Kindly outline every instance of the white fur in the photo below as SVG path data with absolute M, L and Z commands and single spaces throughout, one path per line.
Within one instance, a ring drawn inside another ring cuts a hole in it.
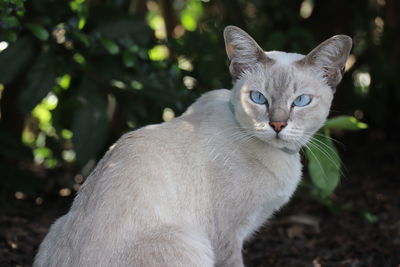
M 264 53 L 270 58 L 275 60 L 276 62 L 277 63 L 281 65 L 289 65 L 295 62 L 304 58 L 304 55 L 295 53 L 290 53 L 278 51 L 269 51 Z
M 238 125 L 229 107 L 230 90 L 216 90 L 204 95 L 180 117 L 164 124 L 144 128 L 124 135 L 99 163 L 78 194 L 69 213 L 57 220 L 41 245 L 34 266 L 207 266 L 242 266 L 241 251 L 243 241 L 290 198 L 300 178 L 301 168 L 298 154 L 290 155 L 256 139 L 244 141 L 239 138 Z
M 237 81 L 231 91 L 224 89 L 211 91 L 200 98 L 181 116 L 163 124 L 150 126 L 125 134 L 105 155 L 83 185 L 74 201 L 70 211 L 55 222 L 41 245 L 34 263 L 34 267 L 93 266 L 132 266 L 147 267 L 154 266 L 199 267 L 224 266 L 243 267 L 241 250 L 243 242 L 291 197 L 301 177 L 301 165 L 298 150 L 325 121 L 334 94 L 323 78 L 316 75 L 318 66 L 296 64 L 305 56 L 274 51 L 261 58 L 258 45 L 246 33 L 235 27 L 227 27 L 225 34 L 228 55 L 236 66 L 231 66 L 232 73 Z M 277 134 L 269 125 L 269 113 L 275 110 L 288 112 L 287 126 Z M 313 94 L 313 102 L 302 108 L 291 108 L 294 99 L 300 94 Z M 269 106 L 256 104 L 249 99 L 249 90 L 259 90 L 268 100 Z M 257 55 L 259 62 L 249 64 L 250 55 Z M 323 45 L 317 52 L 325 50 Z

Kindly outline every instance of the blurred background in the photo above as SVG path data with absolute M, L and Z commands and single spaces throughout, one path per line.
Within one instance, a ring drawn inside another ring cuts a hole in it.
M 337 192 L 324 199 L 311 197 L 308 190 L 300 191 L 298 198 L 307 199 L 304 209 L 320 215 L 320 220 L 333 220 L 331 212 L 343 209 L 351 219 L 349 231 L 354 227 L 365 234 L 377 228 L 386 230 L 370 240 L 360 239 L 361 243 L 373 243 L 377 246 L 362 257 L 369 257 L 370 262 L 362 262 L 360 255 L 337 257 L 346 260 L 350 258 L 371 266 L 393 266 L 400 263 L 399 256 L 394 254 L 400 243 L 400 226 L 395 218 L 400 216 L 398 163 L 400 118 L 398 110 L 400 103 L 400 2 L 395 0 L 268 0 L 56 0 L 0 0 L 0 197 L 4 214 L 1 222 L 4 232 L 1 248 L 3 263 L 11 266 L 27 264 L 51 221 L 68 207 L 73 196 L 103 153 L 124 133 L 145 125 L 169 120 L 179 115 L 201 94 L 212 89 L 232 88 L 222 35 L 225 25 L 236 25 L 247 31 L 265 50 L 280 50 L 306 54 L 319 43 L 336 34 L 347 34 L 353 38 L 354 46 L 346 66 L 346 74 L 337 91 L 332 109 L 331 116 L 348 115 L 368 124 L 367 130 L 349 132 L 340 130 L 332 131 L 332 136 L 344 145 L 338 145 L 346 176 Z M 255 245 L 248 251 L 258 251 L 256 255 L 245 256 L 250 266 L 296 264 L 292 262 L 271 261 L 273 255 L 283 253 L 269 251 L 268 262 L 262 256 L 266 248 Z M 287 251 L 293 240 L 310 234 L 303 217 L 302 232 L 289 223 L 284 241 L 259 240 L 281 244 L 277 248 Z M 308 254 L 297 247 L 297 251 L 315 266 L 336 258 L 319 252 Z M 31 239 L 9 231 L 12 226 L 17 227 L 16 231 L 32 234 Z M 332 232 L 342 226 L 330 225 Z M 55 202 L 57 206 L 46 206 L 46 202 Z M 58 203 L 59 198 L 67 199 Z

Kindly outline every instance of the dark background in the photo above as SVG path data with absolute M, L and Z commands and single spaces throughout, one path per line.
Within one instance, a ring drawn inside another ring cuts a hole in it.
M 353 38 L 354 44 L 343 81 L 338 88 L 332 108 L 331 116 L 350 115 L 368 124 L 368 129 L 354 132 L 335 131 L 332 136 L 344 145 L 338 145 L 344 168 L 344 177 L 337 191 L 324 200 L 313 195 L 305 180 L 292 202 L 246 249 L 246 261 L 252 266 L 398 266 L 400 246 L 399 203 L 399 117 L 400 91 L 399 85 L 400 63 L 400 2 L 395 0 L 295 0 L 291 1 L 197 0 L 116 0 L 110 1 L 90 0 L 0 0 L 0 196 L 1 200 L 0 231 L 0 265 L 29 265 L 40 241 L 52 221 L 66 211 L 75 192 L 108 147 L 125 132 L 152 123 L 158 123 L 180 114 L 200 95 L 208 90 L 231 87 L 222 35 L 225 25 L 235 25 L 244 29 L 266 50 L 277 50 L 306 53 L 321 42 L 336 34 L 347 34 Z

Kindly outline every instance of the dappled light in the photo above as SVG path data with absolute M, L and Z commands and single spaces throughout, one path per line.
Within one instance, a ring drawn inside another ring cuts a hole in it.
M 190 60 L 183 56 L 179 56 L 181 57 L 178 57 L 178 67 L 183 70 L 190 72 L 193 71 L 194 68 L 191 62 L 190 61 Z
M 4 41 L 1 41 L 0 44 L 0 53 L 8 47 L 8 42 Z
M 149 50 L 149 58 L 152 60 L 157 61 L 161 61 L 165 60 L 169 57 L 170 53 L 168 47 L 164 45 L 156 45 L 156 46 Z
M 188 0 L 185 7 L 181 12 L 180 19 L 181 23 L 185 29 L 189 31 L 193 31 L 197 29 L 198 21 L 201 16 L 203 13 L 203 6 L 200 1 L 196 0 Z
M 127 87 L 127 85 L 122 81 L 115 80 L 111 80 L 110 83 L 110 85 L 116 87 L 120 89 L 126 89 Z
M 183 79 L 183 83 L 188 90 L 192 90 L 195 86 L 197 82 L 195 78 L 190 76 L 184 76 Z
M 64 75 L 58 78 L 57 77 L 57 81 L 59 85 L 62 89 L 67 90 L 69 88 L 71 81 L 71 75 L 67 74 L 64 74 Z
M 64 150 L 62 153 L 62 158 L 67 162 L 74 162 L 76 157 L 75 152 L 74 150 Z
M 309 18 L 311 15 L 313 11 L 314 5 L 314 0 L 305 0 L 301 3 L 300 10 L 300 16 L 305 19 Z
M 357 71 L 353 73 L 354 79 L 354 85 L 357 93 L 358 93 L 363 96 L 367 95 L 369 93 L 369 89 L 371 84 L 371 77 L 369 73 L 367 72 L 359 71 Z
M 175 115 L 174 111 L 170 108 L 165 108 L 163 111 L 162 117 L 164 121 L 168 121 L 174 118 L 175 116 Z
M 58 44 L 62 44 L 65 43 L 66 39 L 66 31 L 65 26 L 64 24 L 60 24 L 56 26 L 56 30 L 55 28 L 52 33 Z
M 62 197 L 66 197 L 70 195 L 71 194 L 71 190 L 68 188 L 63 188 L 59 190 L 59 195 Z
M 25 199 L 27 197 L 25 193 L 21 192 L 15 192 L 15 198 L 21 200 L 21 199 Z
M 167 38 L 166 27 L 164 19 L 162 16 L 160 8 L 157 2 L 153 1 L 147 1 L 147 9 L 148 7 L 147 20 L 149 25 L 154 31 L 155 37 L 158 39 L 164 40 Z
M 35 203 L 38 205 L 42 205 L 44 200 L 43 199 L 42 197 L 39 197 L 35 198 Z

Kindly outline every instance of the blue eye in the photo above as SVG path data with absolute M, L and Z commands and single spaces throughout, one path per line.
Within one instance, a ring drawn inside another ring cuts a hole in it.
M 251 91 L 250 94 L 250 99 L 255 103 L 261 105 L 265 104 L 267 101 L 264 95 L 257 91 Z
M 301 95 L 295 99 L 292 105 L 295 106 L 299 107 L 303 107 L 309 104 L 310 104 L 311 100 L 312 100 L 312 96 L 310 95 L 304 94 L 302 95 Z

